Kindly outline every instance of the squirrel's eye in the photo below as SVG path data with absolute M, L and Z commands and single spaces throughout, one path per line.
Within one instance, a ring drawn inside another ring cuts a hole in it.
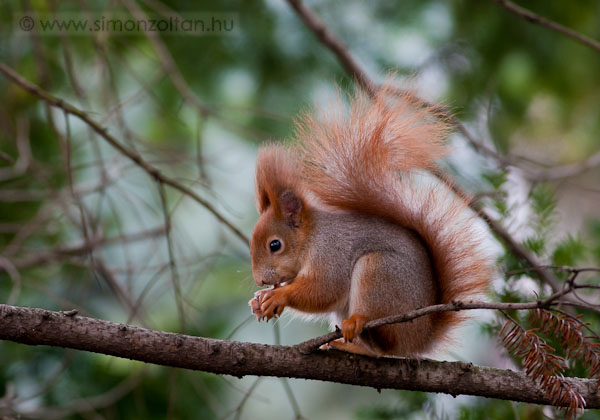
M 280 240 L 276 239 L 274 240 L 272 240 L 269 244 L 269 246 L 271 253 L 274 253 L 280 250 L 282 246 L 282 244 Z

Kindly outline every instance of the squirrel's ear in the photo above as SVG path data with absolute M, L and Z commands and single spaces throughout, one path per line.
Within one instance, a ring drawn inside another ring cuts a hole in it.
M 289 225 L 294 228 L 299 227 L 301 223 L 303 206 L 302 200 L 293 192 L 291 190 L 287 190 L 280 194 L 279 199 L 279 205 L 282 217 L 286 220 Z
M 286 190 L 294 190 L 299 187 L 301 171 L 297 159 L 285 146 L 278 144 L 272 144 L 272 145 L 261 147 L 257 158 L 256 177 L 256 203 L 259 214 L 263 213 L 271 206 L 277 206 L 277 202 Z

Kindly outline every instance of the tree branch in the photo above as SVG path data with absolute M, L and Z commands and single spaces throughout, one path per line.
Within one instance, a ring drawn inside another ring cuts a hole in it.
M 508 0 L 491 0 L 499 4 L 511 12 L 523 18 L 529 22 L 540 25 L 560 33 L 574 40 L 599 52 L 600 52 L 600 42 L 592 39 L 571 29 L 557 23 L 534 13 Z
M 59 312 L 5 305 L 0 305 L 0 339 L 31 345 L 47 345 L 88 351 L 161 365 L 242 377 L 248 375 L 302 378 L 373 387 L 379 389 L 403 389 L 445 393 L 453 395 L 463 394 L 549 405 L 551 401 L 537 385 L 523 373 L 473 365 L 469 363 L 387 358 L 370 358 L 331 350 L 305 355 L 296 347 L 236 342 L 189 336 L 152 330 Z M 571 377 L 568 382 L 585 398 L 588 408 L 600 408 L 597 381 Z
M 600 152 L 597 152 L 588 158 L 580 162 L 541 170 L 526 175 L 531 181 L 536 182 L 552 181 L 570 177 L 574 177 L 582 174 L 589 170 L 600 166 Z
M 313 32 L 320 42 L 334 53 L 347 73 L 351 75 L 366 92 L 371 95 L 376 92 L 376 86 L 366 74 L 350 53 L 345 45 L 329 30 L 324 22 L 308 8 L 304 4 L 301 0 L 287 0 L 290 5 L 296 12 L 305 24 Z

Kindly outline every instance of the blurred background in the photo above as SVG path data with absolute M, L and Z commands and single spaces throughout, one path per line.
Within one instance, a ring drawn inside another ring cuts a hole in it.
M 292 138 L 294 115 L 332 98 L 338 88 L 352 91 L 352 78 L 284 0 L 246 1 L 66 1 L 0 0 L 0 61 L 46 91 L 70 103 L 106 129 L 128 152 L 122 154 L 80 120 L 48 105 L 0 75 L 0 303 L 57 310 L 77 309 L 81 315 L 199 336 L 265 343 L 294 344 L 326 332 L 327 326 L 295 320 L 288 313 L 273 324 L 259 323 L 251 316 L 247 303 L 255 290 L 246 242 L 257 216 L 253 199 L 253 171 L 257 147 L 264 142 Z M 464 125 L 473 139 L 457 133 L 449 139 L 454 151 L 443 167 L 545 265 L 600 266 L 600 52 L 513 14 L 493 1 L 458 0 L 346 1 L 306 2 L 376 83 L 393 71 L 398 87 L 414 89 L 423 99 L 444 104 Z M 363 419 L 484 418 L 521 419 L 561 418 L 553 409 L 495 400 L 370 389 L 312 381 L 248 377 L 242 379 L 154 366 L 94 354 L 0 342 L 0 418 L 69 419 Z M 496 313 L 476 313 L 452 346 L 429 356 L 500 367 L 519 367 L 498 342 Z M 600 39 L 600 1 L 555 2 L 522 0 L 520 5 L 595 39 Z M 512 273 L 525 266 L 499 241 L 489 240 L 498 257 L 500 273 L 492 300 L 530 300 L 549 291 L 535 276 Z M 108 28 L 109 21 L 147 20 L 200 19 L 207 25 L 200 31 L 142 31 Z M 137 156 L 173 181 L 193 191 L 196 198 L 158 181 L 129 157 Z M 216 213 L 240 230 L 240 236 L 215 217 Z M 571 373 L 585 377 L 585 369 L 574 366 Z M 600 279 L 591 272 L 584 278 L 592 284 Z M 597 327 L 597 312 L 585 318 Z M 591 411 L 583 418 L 600 418 Z M 598 305 L 597 295 L 586 297 Z

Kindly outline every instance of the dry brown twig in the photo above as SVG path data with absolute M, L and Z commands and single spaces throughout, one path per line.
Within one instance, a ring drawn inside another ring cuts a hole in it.
M 516 357 L 522 360 L 525 373 L 538 383 L 550 398 L 554 401 L 554 405 L 566 408 L 566 417 L 573 420 L 586 406 L 586 399 L 566 381 L 563 375 L 568 366 L 567 360 L 578 360 L 590 369 L 589 377 L 598 379 L 600 372 L 600 343 L 591 341 L 591 337 L 584 336 L 582 332 L 583 327 L 589 326 L 580 320 L 581 315 L 576 317 L 565 313 L 557 315 L 546 308 L 539 307 L 533 311 L 532 321 L 539 327 L 526 330 L 515 319 L 504 313 L 507 320 L 499 334 L 506 349 Z M 537 334 L 542 333 L 547 336 L 557 338 L 565 351 L 566 359 L 555 354 L 555 349 L 550 346 Z
M 569 359 L 578 360 L 590 368 L 589 377 L 592 378 L 600 379 L 600 344 L 592 341 L 590 337 L 583 334 L 582 329 L 589 325 L 581 320 L 581 314 L 576 317 L 565 314 L 556 315 L 549 311 L 538 308 L 532 312 L 533 316 L 533 321 L 539 326 L 541 332 L 548 336 L 558 338 Z
M 550 311 L 556 309 L 546 304 L 535 309 L 532 316 L 533 324 L 539 326 L 526 330 L 516 320 L 503 311 L 507 321 L 499 333 L 505 348 L 516 357 L 522 360 L 525 373 L 538 383 L 547 395 L 554 401 L 554 405 L 566 407 L 565 415 L 569 419 L 575 419 L 586 406 L 586 399 L 565 380 L 563 374 L 568 367 L 567 360 L 578 360 L 590 370 L 589 377 L 598 379 L 600 372 L 600 343 L 591 341 L 592 337 L 584 336 L 581 330 L 585 327 L 589 329 L 589 324 L 585 323 L 580 319 L 582 315 L 576 316 L 557 310 L 558 316 Z M 575 289 L 589 287 L 589 285 L 580 285 L 575 283 L 576 278 L 581 272 L 590 271 L 600 271 L 600 268 L 587 268 L 577 269 L 569 267 L 553 267 L 570 273 L 563 290 L 567 294 L 575 291 Z M 550 346 L 537 334 L 542 333 L 547 336 L 557 338 L 565 352 L 566 359 L 555 354 L 555 349 Z M 593 336 L 598 337 L 592 330 Z
M 500 332 L 504 346 L 507 350 L 518 358 L 522 359 L 525 372 L 533 381 L 537 382 L 556 406 L 566 407 L 566 416 L 570 419 L 576 418 L 579 411 L 584 409 L 586 404 L 585 398 L 565 381 L 562 375 L 567 366 L 564 358 L 554 354 L 554 349 L 535 333 L 537 329 L 526 330 L 516 321 L 507 315 L 508 319 Z

